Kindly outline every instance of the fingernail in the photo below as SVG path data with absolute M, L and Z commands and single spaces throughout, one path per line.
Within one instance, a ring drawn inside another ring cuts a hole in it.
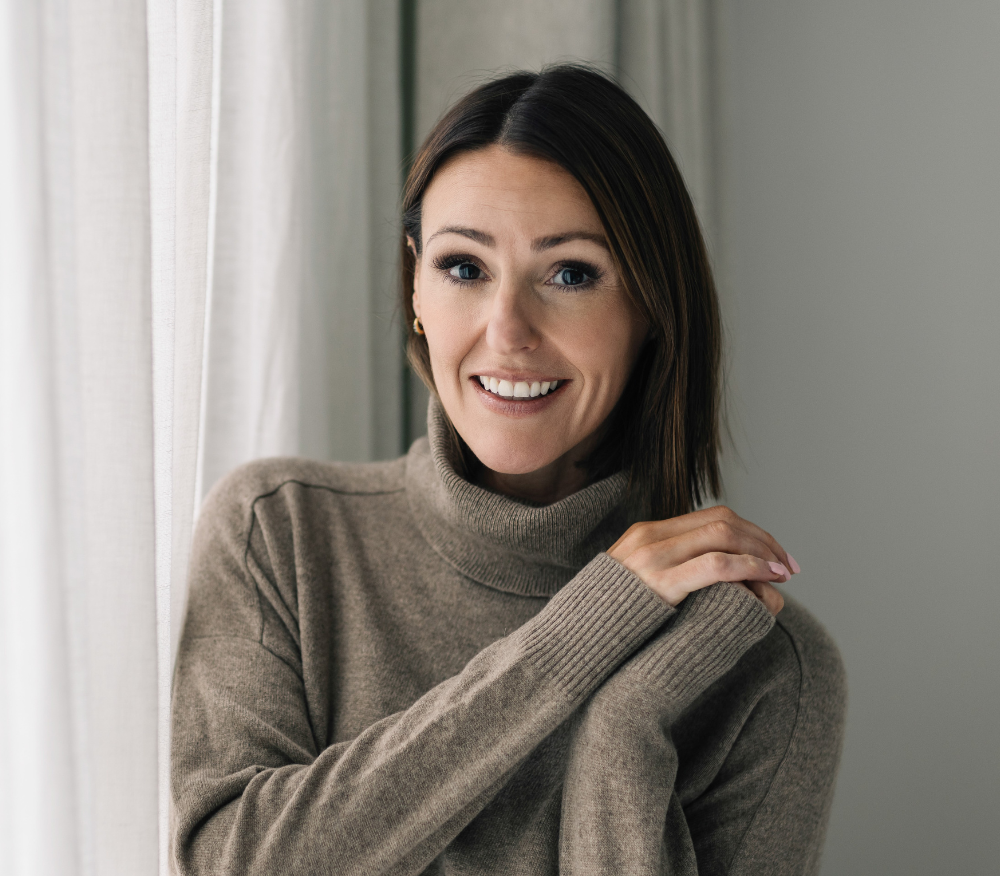
M 791 554 L 786 552 L 786 556 L 790 567 L 793 574 L 797 574 L 801 572 L 801 568 L 797 562 L 792 556 Z
M 782 576 L 785 581 L 790 580 L 791 576 L 788 570 L 783 564 L 774 562 L 767 562 L 773 574 Z

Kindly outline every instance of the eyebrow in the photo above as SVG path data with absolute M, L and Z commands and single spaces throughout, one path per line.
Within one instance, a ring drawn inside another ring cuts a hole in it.
M 603 234 L 579 230 L 535 239 L 530 248 L 537 253 L 574 240 L 589 240 L 609 250 L 607 242 Z M 496 246 L 496 240 L 492 235 L 476 229 L 464 226 L 451 225 L 442 227 L 429 237 L 427 243 L 440 235 L 451 233 L 469 238 L 485 246 L 492 247 Z
M 495 238 L 484 232 L 469 227 L 452 225 L 442 227 L 428 238 L 427 245 L 435 238 L 443 234 L 457 234 L 469 238 L 486 246 L 493 247 L 496 243 Z
M 563 243 L 575 240 L 587 240 L 595 243 L 606 249 L 609 249 L 605 236 L 602 234 L 584 231 L 581 230 L 537 239 L 532 243 L 532 250 L 538 252 L 555 247 Z

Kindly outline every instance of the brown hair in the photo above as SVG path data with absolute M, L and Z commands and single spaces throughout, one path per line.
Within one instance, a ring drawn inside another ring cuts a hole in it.
M 573 175 L 587 192 L 603 224 L 608 243 L 627 293 L 651 330 L 612 417 L 604 441 L 585 463 L 593 480 L 624 468 L 628 476 L 630 506 L 634 519 L 660 519 L 689 512 L 706 496 L 720 493 L 718 416 L 721 330 L 717 298 L 707 253 L 693 206 L 676 165 L 654 123 L 622 88 L 598 71 L 581 65 L 558 65 L 537 73 L 520 72 L 486 83 L 463 97 L 440 119 L 416 155 L 404 187 L 400 301 L 409 326 L 414 318 L 412 299 L 415 259 L 421 253 L 421 200 L 431 180 L 443 163 L 457 154 L 495 145 L 556 163 Z M 410 332 L 407 351 L 411 365 L 434 393 L 426 337 Z M 408 248 L 407 237 L 415 241 L 416 255 Z

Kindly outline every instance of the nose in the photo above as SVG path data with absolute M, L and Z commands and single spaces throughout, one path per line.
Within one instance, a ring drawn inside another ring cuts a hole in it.
M 520 288 L 516 282 L 505 280 L 499 285 L 490 303 L 489 321 L 486 332 L 486 342 L 497 353 L 506 354 L 528 352 L 538 347 L 540 337 L 531 318 L 529 297 L 531 292 Z

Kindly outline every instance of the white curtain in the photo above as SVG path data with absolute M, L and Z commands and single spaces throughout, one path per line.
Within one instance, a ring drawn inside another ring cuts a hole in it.
M 400 146 L 397 2 L 287 2 L 283 0 L 226 3 L 221 49 L 216 240 L 206 392 L 206 415 L 199 494 L 237 463 L 260 456 L 299 453 L 315 457 L 357 460 L 397 456 L 401 449 L 400 416 L 401 331 L 393 322 L 396 209 L 401 170 Z
M 4 873 L 153 872 L 157 863 L 157 747 L 158 743 L 157 622 L 154 558 L 153 424 L 146 24 L 144 8 L 110 3 L 6 3 L 0 9 L 0 362 L 0 649 L 1 867 Z
M 423 430 L 419 398 L 405 423 L 401 328 L 393 322 L 397 199 L 408 118 L 417 137 L 471 79 L 499 66 L 530 66 L 570 57 L 591 59 L 640 83 L 651 112 L 678 139 L 685 115 L 656 115 L 673 107 L 675 85 L 661 92 L 667 45 L 634 22 L 700 3 L 566 2 L 502 4 L 387 0 L 247 0 L 238 4 L 214 0 L 0 0 L 0 871 L 6 876 L 166 873 L 170 678 L 185 598 L 185 574 L 197 505 L 219 476 L 244 460 L 274 453 L 357 460 L 395 456 L 405 435 Z M 408 41 L 417 58 L 409 84 L 399 62 Z

